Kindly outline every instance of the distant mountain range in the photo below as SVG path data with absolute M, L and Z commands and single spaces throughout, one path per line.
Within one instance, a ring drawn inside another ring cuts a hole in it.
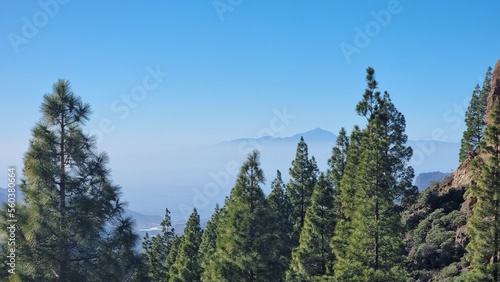
M 328 167 L 327 162 L 330 157 L 337 138 L 336 134 L 319 128 L 285 137 L 276 137 L 268 136 L 257 138 L 241 138 L 194 149 L 179 150 L 166 148 L 162 151 L 152 152 L 145 152 L 139 157 L 147 162 L 148 169 L 140 171 L 141 181 L 133 184 L 122 181 L 118 181 L 123 188 L 125 200 L 130 202 L 130 209 L 146 214 L 157 214 L 162 215 L 165 208 L 169 208 L 174 220 L 187 219 L 195 206 L 202 217 L 208 217 L 212 214 L 216 204 L 222 205 L 234 185 L 239 169 L 249 153 L 254 149 L 260 150 L 261 156 L 260 161 L 266 180 L 262 188 L 267 195 L 270 191 L 270 184 L 276 175 L 276 171 L 280 169 L 284 182 L 289 180 L 288 172 L 296 153 L 296 147 L 302 135 L 308 146 L 310 157 L 314 156 L 321 171 L 325 171 Z M 458 160 L 459 144 L 432 140 L 412 140 L 407 143 L 413 148 L 414 156 L 409 163 L 414 167 L 416 175 L 423 172 L 440 171 L 445 173 L 450 172 L 458 167 Z M 115 158 L 111 161 L 122 164 L 126 163 L 130 170 L 123 174 L 117 176 L 116 171 L 112 175 L 118 179 L 130 179 L 132 174 L 137 174 L 137 163 L 133 161 L 135 156 L 125 155 L 121 158 Z
M 419 190 L 420 191 L 428 187 L 434 182 L 438 182 L 443 180 L 448 176 L 452 174 L 450 173 L 444 173 L 437 171 L 433 172 L 421 173 L 416 177 L 415 182 L 415 186 L 417 186 Z
M 277 168 L 282 172 L 283 179 L 286 183 L 289 179 L 288 171 L 295 156 L 297 144 L 302 136 L 307 144 L 309 151 L 309 157 L 314 156 L 321 171 L 327 171 L 327 164 L 337 137 L 334 133 L 317 128 L 312 130 L 287 137 L 278 137 L 242 138 L 184 152 L 178 152 L 177 155 L 172 154 L 172 159 L 176 160 L 175 165 L 167 163 L 163 160 L 158 165 L 162 172 L 154 174 L 161 178 L 167 176 L 162 190 L 147 189 L 152 194 L 145 203 L 130 201 L 134 207 L 145 210 L 155 210 L 148 215 L 126 208 L 126 215 L 132 217 L 136 223 L 136 227 L 141 239 L 145 236 L 146 232 L 151 236 L 158 234 L 161 230 L 160 224 L 164 215 L 161 211 L 168 207 L 172 214 L 172 224 L 178 234 L 183 232 L 187 218 L 195 206 L 201 217 L 202 228 L 204 227 L 214 210 L 216 203 L 223 204 L 224 200 L 234 185 L 239 168 L 246 157 L 254 148 L 261 152 L 261 165 L 266 178 L 266 184 L 262 188 L 267 195 L 270 191 L 270 183 L 275 178 Z M 410 162 L 418 176 L 415 183 L 420 189 L 427 187 L 431 181 L 441 180 L 450 171 L 458 167 L 458 160 L 459 144 L 432 140 L 412 140 L 407 143 L 413 148 L 414 155 Z M 7 202 L 7 190 L 0 188 L 0 202 Z M 22 194 L 18 191 L 18 200 L 22 200 Z M 430 171 L 444 171 L 430 173 Z
M 188 162 L 180 157 L 175 167 L 176 173 L 168 179 L 172 183 L 166 183 L 172 193 L 167 197 L 158 197 L 158 205 L 163 211 L 166 206 L 172 211 L 172 218 L 187 218 L 195 206 L 202 217 L 207 218 L 212 214 L 216 203 L 223 204 L 231 189 L 234 185 L 239 168 L 251 151 L 255 148 L 261 152 L 261 164 L 266 180 L 262 188 L 267 195 L 270 191 L 270 184 L 275 177 L 278 169 L 282 172 L 282 177 L 286 183 L 289 179 L 288 171 L 295 156 L 297 144 L 302 136 L 307 144 L 309 151 L 309 157 L 314 156 L 321 171 L 325 171 L 328 167 L 327 162 L 331 155 L 332 149 L 336 142 L 337 137 L 334 133 L 320 128 L 316 128 L 307 132 L 299 133 L 289 137 L 279 137 L 241 138 L 212 145 L 188 152 Z M 421 173 L 440 171 L 445 174 L 454 170 L 459 166 L 458 160 L 459 144 L 434 140 L 409 140 L 408 145 L 412 147 L 414 153 L 410 163 L 414 169 L 416 177 Z M 433 175 L 428 181 L 439 180 L 439 176 Z M 147 205 L 156 205 L 154 198 Z
M 440 171 L 446 173 L 452 173 L 459 165 L 458 157 L 459 153 L 460 145 L 459 143 L 434 140 L 408 140 L 407 145 L 412 147 L 413 151 L 413 156 L 409 163 L 415 169 L 415 175 L 425 172 Z
M 299 133 L 289 137 L 277 137 L 267 136 L 256 138 L 242 138 L 234 140 L 228 141 L 224 141 L 218 144 L 232 144 L 237 143 L 254 141 L 265 144 L 266 143 L 276 142 L 287 143 L 291 142 L 296 144 L 302 136 L 306 140 L 310 140 L 313 142 L 324 142 L 331 143 L 336 141 L 337 136 L 331 132 L 320 128 L 317 128 L 303 133 Z
M 158 215 L 146 215 L 129 209 L 125 209 L 125 214 L 130 217 L 133 218 L 136 223 L 136 228 L 140 231 L 146 231 L 151 230 L 160 229 L 160 224 L 163 219 L 163 217 Z
M 330 156 L 337 137 L 334 133 L 318 128 L 305 132 L 288 137 L 279 137 L 241 138 L 191 150 L 152 153 L 146 157 L 156 169 L 141 171 L 141 179 L 152 180 L 145 185 L 141 186 L 132 186 L 126 183 L 122 183 L 125 200 L 130 202 L 130 210 L 126 211 L 137 223 L 138 230 L 153 232 L 158 231 L 165 208 L 169 208 L 178 233 L 183 229 L 184 220 L 188 218 L 195 206 L 204 222 L 211 216 L 216 204 L 222 205 L 234 185 L 240 167 L 250 152 L 254 149 L 261 151 L 261 164 L 266 180 L 262 188 L 267 195 L 270 191 L 270 184 L 275 177 L 278 169 L 282 172 L 282 177 L 286 183 L 289 179 L 288 171 L 295 156 L 296 148 L 301 136 L 303 136 L 308 146 L 310 157 L 314 156 L 321 171 L 325 171 L 328 167 L 327 162 Z M 432 140 L 412 140 L 407 143 L 413 148 L 414 156 L 409 163 L 414 167 L 416 175 L 426 172 L 439 171 L 445 173 L 450 172 L 458 167 L 458 160 L 459 144 Z M 5 189 L 0 189 L 0 200 L 7 198 Z M 116 161 L 128 161 L 131 159 L 124 159 Z
M 210 147 L 204 148 L 209 151 L 226 147 L 228 153 L 235 151 L 241 153 L 251 151 L 248 149 L 254 147 L 261 150 L 262 165 L 266 166 L 266 161 L 268 155 L 274 155 L 271 159 L 278 161 L 285 162 L 288 169 L 290 162 L 295 155 L 295 149 L 302 135 L 308 145 L 310 155 L 315 157 L 321 169 L 326 169 L 326 160 L 330 157 L 332 149 L 336 142 L 337 137 L 334 133 L 320 128 L 317 128 L 303 133 L 299 133 L 289 137 L 273 137 L 269 136 L 257 138 L 242 138 L 230 141 L 225 141 Z M 423 172 L 434 171 L 452 171 L 458 167 L 458 159 L 459 143 L 453 142 L 447 142 L 436 140 L 409 140 L 407 145 L 413 147 L 413 156 L 410 163 L 415 170 L 416 175 Z M 279 153 L 289 153 L 283 156 Z M 277 157 L 284 157 L 281 160 Z M 282 168 L 282 172 L 287 172 Z M 279 167 L 284 167 L 280 164 Z

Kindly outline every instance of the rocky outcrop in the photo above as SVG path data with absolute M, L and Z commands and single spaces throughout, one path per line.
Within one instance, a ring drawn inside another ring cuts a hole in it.
M 480 157 L 486 160 L 487 156 L 483 155 L 476 156 L 474 155 L 462 163 L 452 175 L 443 181 L 439 191 L 440 194 L 446 194 L 452 189 L 457 189 L 463 187 L 467 187 L 471 184 L 473 180 L 471 168 L 473 157 Z M 500 101 L 500 59 L 496 65 L 492 77 L 492 82 L 491 91 L 489 94 L 487 102 L 486 123 L 487 124 L 491 123 L 490 113 L 494 103 Z M 465 247 L 469 240 L 465 225 L 458 228 L 455 234 L 455 244 Z M 472 215 L 472 208 L 476 201 L 476 199 L 469 194 L 461 206 L 460 210 L 469 217 Z M 463 271 L 467 271 L 465 268 Z
M 495 101 L 500 101 L 500 59 L 497 63 L 493 72 L 492 79 L 491 91 L 488 97 L 487 106 L 486 119 L 486 121 L 487 125 L 490 121 L 491 123 L 490 114 L 493 105 Z
M 454 247 L 462 256 L 466 251 L 466 247 L 470 240 L 470 236 L 467 229 L 469 220 L 472 214 L 473 207 L 477 201 L 467 189 L 473 185 L 474 181 L 472 172 L 473 168 L 472 164 L 479 158 L 485 161 L 488 159 L 488 154 L 471 152 L 466 160 L 460 164 L 458 168 L 449 176 L 442 181 L 434 184 L 425 189 L 419 197 L 419 199 L 412 207 L 406 215 L 408 225 L 420 231 L 421 223 L 429 224 L 433 219 L 429 215 L 435 215 L 435 211 L 439 210 L 447 214 L 443 218 L 453 215 L 455 224 L 448 227 L 450 231 L 454 230 Z M 491 124 L 491 113 L 494 103 L 500 102 L 500 59 L 496 65 L 492 77 L 492 85 L 487 102 L 486 125 Z M 455 262 L 453 267 L 458 269 L 462 274 L 469 271 L 472 267 L 462 258 L 461 262 Z
M 469 240 L 466 230 L 466 226 L 462 226 L 458 228 L 455 233 L 455 243 L 465 248 Z
M 448 193 L 450 189 L 455 189 L 469 186 L 472 180 L 471 167 L 471 160 L 467 159 L 458 167 L 456 171 L 452 173 L 449 177 L 445 178 L 443 185 L 439 188 L 439 194 L 444 194 Z
M 445 180 L 447 182 L 442 186 L 441 193 L 447 193 L 450 189 L 464 187 L 469 186 L 472 180 L 471 165 L 472 158 L 469 158 L 461 164 L 454 173 L 450 177 Z M 487 102 L 486 123 L 487 124 L 491 123 L 490 114 L 491 110 L 493 106 L 494 102 L 500 101 L 500 59 L 496 64 L 492 77 L 492 84 L 491 91 L 489 94 Z M 467 199 L 462 208 L 461 209 L 469 213 L 473 203 L 472 199 Z M 486 157 L 481 155 L 477 157 L 485 158 Z

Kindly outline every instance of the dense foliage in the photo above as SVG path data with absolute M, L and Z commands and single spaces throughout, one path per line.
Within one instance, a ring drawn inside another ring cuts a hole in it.
M 467 247 L 468 253 L 467 259 L 471 262 L 472 269 L 467 276 L 467 281 L 500 281 L 500 102 L 496 101 L 493 105 L 490 118 L 493 122 L 486 127 L 485 134 L 485 141 L 481 149 L 485 156 L 485 161 L 482 157 L 474 158 L 473 169 L 475 180 L 470 189 L 472 195 L 477 201 L 473 208 L 472 216 L 467 227 L 468 232 L 471 236 L 471 241 Z
M 120 187 L 113 184 L 109 177 L 109 170 L 106 166 L 108 159 L 106 154 L 97 152 L 94 138 L 83 133 L 82 127 L 89 118 L 91 111 L 89 105 L 84 103 L 72 92 L 69 82 L 65 80 L 59 80 L 53 87 L 53 93 L 44 95 L 44 100 L 41 106 L 42 120 L 33 127 L 29 149 L 24 158 L 24 178 L 20 188 L 24 196 L 24 202 L 17 205 L 16 210 L 16 248 L 17 261 L 15 274 L 7 276 L 10 281 L 126 281 L 135 278 L 141 262 L 140 256 L 134 251 L 138 238 L 130 218 L 124 217 L 124 205 L 120 200 Z M 9 206 L 6 206 L 1 219 L 3 238 L 5 238 L 6 226 L 10 224 L 6 217 Z M 9 251 L 9 245 L 3 244 L 2 251 Z M 4 268 L 1 274 L 5 278 L 7 272 Z

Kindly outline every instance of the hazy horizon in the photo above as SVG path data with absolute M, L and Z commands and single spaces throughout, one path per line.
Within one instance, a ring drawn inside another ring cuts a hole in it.
M 160 195 L 147 190 L 153 188 L 179 186 L 182 168 L 177 166 L 181 159 L 194 161 L 199 149 L 225 141 L 263 136 L 286 137 L 320 127 L 336 134 L 342 126 L 349 131 L 356 125 L 364 126 L 366 120 L 356 115 L 355 108 L 365 89 L 366 67 L 373 66 L 380 91 L 388 91 L 397 109 L 405 115 L 409 140 L 436 140 L 459 143 L 464 129 L 464 114 L 476 84 L 482 84 L 487 68 L 494 65 L 500 57 L 500 37 L 494 36 L 499 2 L 491 0 L 472 5 L 467 2 L 450 4 L 404 0 L 334 2 L 325 0 L 308 2 L 224 1 L 230 8 L 223 10 L 213 2 L 191 3 L 181 1 L 121 2 L 82 2 L 62 0 L 18 1 L 8 0 L 0 2 L 0 93 L 4 107 L 0 113 L 0 168 L 16 165 L 20 169 L 31 138 L 31 130 L 39 120 L 43 95 L 52 91 L 52 85 L 59 79 L 68 79 L 75 94 L 91 106 L 93 112 L 85 130 L 98 138 L 97 150 L 109 153 L 112 180 L 123 187 L 124 196 L 132 205 L 148 206 L 145 195 L 160 203 L 162 197 L 178 197 L 174 188 Z M 185 167 L 203 167 L 199 175 L 189 175 L 187 181 L 204 179 L 210 170 L 223 170 L 207 160 L 207 164 L 185 163 Z M 5 186 L 7 173 L 0 173 L 0 187 Z M 289 162 L 295 157 L 286 155 L 284 161 Z M 266 175 L 269 184 L 275 175 Z
M 261 152 L 261 164 L 266 180 L 262 188 L 267 195 L 270 191 L 270 185 L 279 168 L 286 183 L 289 179 L 288 170 L 294 157 L 297 144 L 302 135 L 309 147 L 309 156 L 316 159 L 319 169 L 324 172 L 328 169 L 327 163 L 336 140 L 336 134 L 318 127 L 305 132 L 301 132 L 280 138 L 238 138 L 234 140 L 225 140 L 211 145 L 180 150 L 171 149 L 158 152 L 143 152 L 140 158 L 148 160 L 148 164 L 138 162 L 138 156 L 123 152 L 119 155 L 110 155 L 111 179 L 122 188 L 123 200 L 128 202 L 131 210 L 144 214 L 164 216 L 165 207 L 171 211 L 173 220 L 186 220 L 193 207 L 197 208 L 201 216 L 208 217 L 213 211 L 216 204 L 222 205 L 224 197 L 228 195 L 235 183 L 237 174 L 248 153 L 255 148 Z M 410 163 L 415 169 L 416 174 L 435 171 L 448 172 L 458 166 L 458 153 L 459 143 L 444 142 L 429 140 L 409 140 L 407 144 L 413 147 L 414 155 Z M 163 155 L 168 155 L 170 159 L 164 160 Z M 126 169 L 112 169 L 120 166 Z M 137 167 L 143 168 L 137 172 Z

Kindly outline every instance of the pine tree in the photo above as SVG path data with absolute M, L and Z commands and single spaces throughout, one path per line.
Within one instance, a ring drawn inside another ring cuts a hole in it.
M 290 200 L 292 208 L 292 218 L 294 223 L 294 227 L 292 235 L 292 241 L 293 247 L 297 245 L 303 225 L 304 225 L 305 214 L 308 206 L 310 205 L 311 197 L 317 179 L 318 171 L 316 162 L 314 158 L 309 159 L 308 154 L 308 148 L 302 136 L 297 147 L 295 160 L 292 161 L 292 166 L 289 170 L 291 179 L 286 187 L 286 192 Z
M 489 67 L 485 76 L 482 88 L 477 84 L 472 94 L 471 101 L 465 114 L 466 129 L 463 134 L 459 156 L 459 161 L 462 162 L 468 158 L 470 152 L 474 152 L 478 153 L 480 143 L 484 140 L 484 135 L 486 108 L 488 96 L 491 89 L 492 69 Z
M 175 236 L 172 242 L 170 250 L 165 260 L 164 267 L 167 271 L 165 276 L 161 278 L 161 281 L 170 281 L 171 278 L 179 271 L 178 266 L 176 263 L 177 259 L 179 255 L 180 247 L 184 237 L 183 235 L 179 236 Z
M 343 175 L 346 163 L 348 150 L 349 150 L 349 139 L 346 130 L 342 127 L 338 135 L 336 142 L 336 146 L 332 150 L 332 157 L 328 161 L 329 168 L 328 172 L 328 176 L 330 177 L 333 184 L 336 189 L 340 188 L 340 183 Z
M 280 171 L 278 169 L 276 178 L 271 182 L 271 192 L 267 199 L 272 226 L 271 224 L 270 229 L 271 237 L 270 248 L 273 250 L 271 255 L 272 259 L 271 264 L 268 266 L 276 276 L 275 280 L 276 282 L 285 281 L 285 275 L 290 261 L 292 245 L 290 239 L 293 228 L 293 224 L 291 220 L 291 206 L 287 195 L 285 192 L 285 185 L 283 182 Z
M 363 137 L 364 133 L 358 126 L 354 126 L 354 127 L 349 138 L 349 146 L 347 150 L 346 158 L 343 171 L 340 180 L 340 184 L 338 188 L 338 196 L 342 199 L 341 203 L 341 213 L 343 218 L 350 219 L 350 213 L 354 208 L 353 203 L 355 192 L 355 181 L 357 174 L 357 169 L 361 161 L 361 141 Z
M 321 175 L 316 183 L 312 197 L 311 204 L 308 208 L 306 213 L 305 224 L 300 236 L 300 244 L 293 251 L 290 269 L 287 273 L 287 281 L 308 281 L 326 279 L 326 275 L 331 275 L 334 258 L 333 253 L 330 247 L 330 241 L 334 234 L 335 226 L 334 190 L 331 184 L 324 175 Z
M 486 99 L 484 102 L 484 109 L 481 100 L 481 88 L 477 84 L 473 92 L 470 104 L 465 114 L 466 129 L 463 134 L 459 156 L 459 161 L 462 162 L 466 160 L 469 156 L 470 152 L 476 151 L 479 149 L 478 147 L 483 138 L 483 130 L 485 125 L 484 116 L 486 112 Z
M 207 223 L 205 230 L 203 232 L 201 241 L 199 251 L 200 264 L 203 270 L 202 275 L 202 281 L 213 281 L 214 278 L 211 275 L 210 266 L 215 259 L 214 255 L 217 247 L 216 242 L 217 235 L 218 230 L 218 226 L 221 210 L 218 205 L 217 205 L 213 214 L 211 218 Z
M 179 246 L 176 260 L 173 269 L 174 269 L 170 274 L 169 282 L 193 282 L 200 281 L 202 269 L 200 264 L 199 253 L 198 253 L 202 235 L 200 224 L 200 218 L 196 209 L 194 209 L 188 220 Z
M 329 167 L 327 171 L 327 178 L 328 180 L 334 188 L 334 205 L 335 213 L 334 211 L 336 221 L 342 221 L 346 217 L 341 218 L 341 193 L 341 183 L 344 173 L 347 161 L 350 141 L 346 131 L 344 128 L 341 128 L 338 135 L 336 143 L 332 150 L 332 155 L 328 162 Z
M 354 198 L 356 190 L 355 187 L 355 181 L 360 160 L 360 145 L 363 132 L 356 125 L 353 129 L 349 138 L 349 146 L 347 150 L 346 158 L 343 172 L 340 179 L 340 183 L 335 192 L 336 196 L 337 221 L 335 229 L 335 234 L 330 243 L 337 260 L 342 260 L 346 258 L 347 246 L 347 241 L 351 234 L 351 229 L 350 224 L 355 205 Z M 334 266 L 338 269 L 342 265 L 349 267 L 347 263 L 343 264 L 339 263 Z M 346 272 L 340 270 L 337 272 Z
M 124 218 L 124 205 L 120 200 L 120 187 L 112 183 L 107 166 L 108 158 L 105 153 L 98 153 L 93 138 L 83 133 L 82 128 L 89 119 L 91 111 L 89 105 L 84 103 L 73 93 L 68 80 L 59 80 L 53 87 L 53 93 L 44 95 L 41 107 L 42 119 L 33 129 L 29 148 L 24 158 L 24 176 L 20 188 L 24 195 L 24 203 L 18 203 L 16 230 L 18 247 L 16 251 L 17 257 L 17 266 L 16 279 L 24 281 L 95 281 L 100 278 L 111 281 L 126 280 L 133 276 L 140 258 L 133 249 L 139 237 L 133 230 L 133 224 L 130 218 Z M 2 218 L 2 224 L 6 224 L 6 218 Z M 4 217 L 6 212 L 1 212 Z
M 467 227 L 467 231 L 470 236 L 470 242 L 467 247 L 468 254 L 466 259 L 471 263 L 472 269 L 466 276 L 467 281 L 500 281 L 500 169 L 500 104 L 497 100 L 493 105 L 491 113 L 491 124 L 488 124 L 485 131 L 485 141 L 481 146 L 481 153 L 486 156 L 484 161 L 483 158 L 475 158 L 473 164 L 473 171 L 474 181 L 470 188 L 471 194 L 477 201 L 474 205 L 472 211 L 472 216 Z
M 213 278 L 206 281 L 229 282 L 235 281 L 248 282 L 258 282 L 274 281 L 273 273 L 267 268 L 270 259 L 268 227 L 270 223 L 265 198 L 260 186 L 264 181 L 264 176 L 259 161 L 259 152 L 253 151 L 241 168 L 236 184 L 232 190 L 221 215 L 219 223 L 219 235 L 216 241 L 217 248 L 212 268 Z
M 397 207 L 395 203 L 404 193 L 408 189 L 412 188 L 413 168 L 406 166 L 412 154 L 411 148 L 405 146 L 408 137 L 404 134 L 405 126 L 405 120 L 403 115 L 397 111 L 391 101 L 387 92 L 382 95 L 376 90 L 377 86 L 372 68 L 367 68 L 367 75 L 368 86 L 362 99 L 356 108 L 358 114 L 367 117 L 368 127 L 364 130 L 359 148 L 359 163 L 356 175 L 353 180 L 354 199 L 351 206 L 352 210 L 345 213 L 350 218 L 349 227 L 349 235 L 346 248 L 338 251 L 339 257 L 334 268 L 336 279 L 344 281 L 406 281 L 407 276 L 404 266 L 404 260 L 402 244 L 403 236 L 403 229 Z
M 167 258 L 171 252 L 174 241 L 176 237 L 175 231 L 172 225 L 170 214 L 170 210 L 166 209 L 164 218 L 160 224 L 162 228 L 160 233 L 150 239 L 150 238 L 147 232 L 144 238 L 143 243 L 144 255 L 148 271 L 148 277 L 153 281 L 168 281 L 170 277 L 169 270 L 172 263 L 166 263 Z

